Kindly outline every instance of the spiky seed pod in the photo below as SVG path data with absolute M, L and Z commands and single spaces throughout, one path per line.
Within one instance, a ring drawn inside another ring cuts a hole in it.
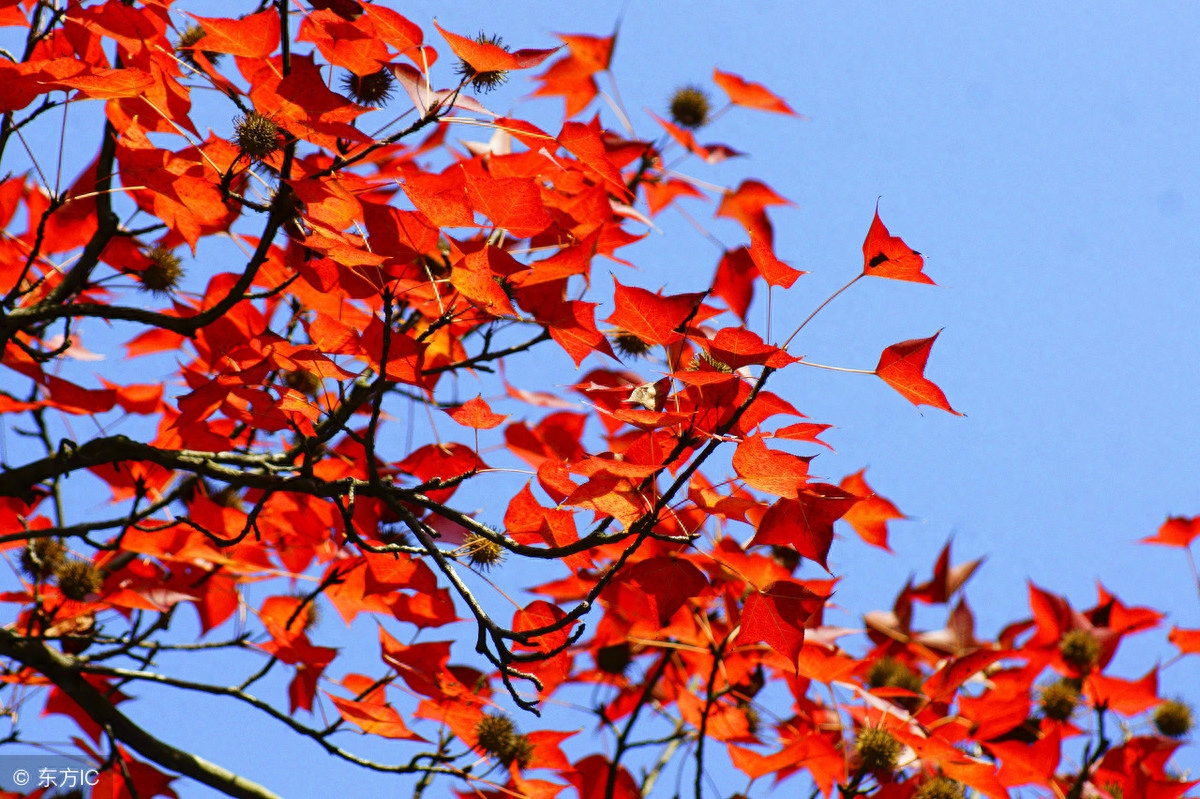
M 707 123 L 711 107 L 707 94 L 697 86 L 689 85 L 677 89 L 670 100 L 669 109 L 670 116 L 675 123 L 685 128 L 696 129 Z
M 522 769 L 528 768 L 536 745 L 524 734 L 518 734 L 513 736 L 512 745 L 507 750 L 496 755 L 503 765 L 507 766 L 514 762 Z
M 885 656 L 871 665 L 867 675 L 867 683 L 871 688 L 891 687 L 900 688 L 916 692 L 920 692 L 922 684 L 921 676 L 902 662 L 890 656 Z
M 486 71 L 480 72 L 461 58 L 454 72 L 468 82 L 475 91 L 487 93 L 492 91 L 507 81 L 508 72 L 504 70 Z M 499 47 L 507 52 L 509 48 L 498 35 L 488 35 L 481 31 L 474 39 L 478 44 L 489 44 Z
M 734 371 L 729 365 L 702 350 L 695 354 L 688 366 L 689 371 L 703 371 L 711 370 L 729 374 Z
M 89 561 L 77 558 L 69 558 L 64 560 L 56 571 L 59 587 L 63 594 L 69 599 L 77 601 L 83 601 L 91 594 L 98 592 L 103 582 L 102 576 L 98 569 Z
M 343 78 L 342 85 L 345 92 L 352 100 L 360 105 L 371 107 L 380 107 L 386 105 L 391 98 L 394 79 L 392 72 L 385 67 L 377 72 L 362 76 L 350 72 Z
M 652 349 L 652 345 L 639 337 L 635 334 L 627 331 L 621 330 L 613 337 L 613 342 L 618 352 L 625 356 L 633 358 L 640 358 L 646 355 Z
M 280 148 L 281 130 L 271 118 L 257 112 L 251 112 L 237 119 L 234 124 L 234 135 L 233 142 L 243 154 L 255 162 L 266 159 Z
M 613 675 L 623 675 L 632 661 L 632 649 L 628 643 L 623 642 L 599 648 L 596 653 L 595 658 L 597 668 L 601 671 Z
M 889 730 L 881 727 L 869 727 L 860 731 L 856 744 L 856 749 L 862 760 L 862 765 L 866 770 L 874 772 L 879 771 L 890 772 L 894 770 L 901 750 L 901 744 Z
M 779 565 L 785 569 L 790 573 L 794 573 L 801 561 L 801 557 L 797 551 L 793 548 L 788 546 L 772 545 L 770 552 L 771 558 Z
M 20 565 L 23 572 L 35 581 L 40 581 L 45 579 L 56 572 L 65 559 L 66 549 L 64 545 L 60 540 L 52 538 L 38 538 L 28 541 L 20 556 Z
M 500 544 L 478 533 L 472 532 L 465 537 L 463 543 L 459 549 L 461 553 L 467 557 L 471 564 L 486 571 L 500 564 L 504 558 L 505 550 Z
M 1060 679 L 1042 688 L 1040 702 L 1043 713 L 1047 718 L 1058 721 L 1065 721 L 1071 716 L 1079 702 L 1079 691 L 1075 682 L 1069 679 Z
M 177 288 L 183 276 L 182 259 L 171 250 L 160 245 L 156 245 L 145 253 L 151 263 L 142 271 L 138 275 L 141 285 L 141 290 L 161 295 L 168 295 Z
M 747 724 L 747 733 L 752 736 L 756 735 L 760 728 L 761 724 L 761 717 L 757 709 L 747 704 L 743 709 L 743 713 Z
M 1066 632 L 1061 638 L 1059 644 L 1059 651 L 1064 663 L 1082 673 L 1088 673 L 1096 666 L 1099 660 L 1101 649 L 1100 643 L 1089 630 L 1078 628 Z
M 296 390 L 310 397 L 315 397 L 320 391 L 323 385 L 322 379 L 317 375 L 306 370 L 288 370 L 283 373 L 283 381 L 286 386 Z
M 938 777 L 924 783 L 913 796 L 913 799 L 964 799 L 964 790 L 961 784 L 946 777 Z
M 486 714 L 476 724 L 475 732 L 478 746 L 489 754 L 498 756 L 502 751 L 509 751 L 513 744 L 513 740 L 516 736 L 514 723 L 508 716 L 501 714 Z
M 185 29 L 174 47 L 179 58 L 194 68 L 199 68 L 194 56 L 194 52 L 196 44 L 205 37 L 206 33 L 200 25 L 192 24 Z M 203 51 L 205 56 L 212 65 L 216 66 L 223 54 L 217 52 Z
M 1114 782 L 1108 782 L 1103 785 L 1102 788 L 1112 799 L 1124 799 L 1124 793 L 1123 788 L 1121 785 Z
M 1153 716 L 1153 721 L 1156 728 L 1161 734 L 1173 738 L 1180 738 L 1186 735 L 1191 729 L 1193 725 L 1193 718 L 1190 706 L 1179 700 L 1172 699 L 1162 702 L 1156 709 Z

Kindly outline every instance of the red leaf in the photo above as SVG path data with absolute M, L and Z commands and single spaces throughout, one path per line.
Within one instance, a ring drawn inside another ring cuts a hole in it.
M 738 638 L 741 643 L 764 642 L 795 666 L 804 642 L 806 621 L 823 607 L 825 598 L 793 580 L 780 580 L 759 591 L 752 592 L 745 601 L 741 617 L 741 627 Z
M 478 73 L 511 71 L 536 67 L 561 48 L 541 49 L 526 49 L 510 52 L 495 44 L 479 41 L 446 31 L 435 20 L 434 25 L 445 39 L 454 53 Z
M 843 479 L 840 484 L 841 488 L 859 497 L 860 501 L 844 515 L 843 520 L 851 525 L 863 540 L 872 545 L 891 551 L 887 541 L 887 528 L 886 524 L 889 520 L 906 518 L 892 502 L 876 494 L 865 481 L 863 469 Z
M 1173 644 L 1180 649 L 1181 653 L 1188 654 L 1200 654 L 1200 629 L 1188 629 L 1173 627 L 1168 636 L 1168 640 Z
M 828 571 L 827 557 L 833 536 L 832 524 L 859 500 L 835 486 L 824 484 L 812 484 L 800 493 L 798 499 L 781 499 L 775 502 L 762 517 L 749 544 L 791 546 L 802 556 L 816 562 Z
M 464 426 L 479 429 L 492 429 L 505 421 L 509 416 L 493 413 L 487 403 L 483 401 L 480 395 L 458 407 L 450 409 L 444 409 L 447 414 L 458 423 Z
M 363 729 L 365 733 L 392 739 L 427 741 L 424 738 L 409 730 L 396 710 L 387 705 L 341 698 L 325 692 L 338 709 L 343 719 L 351 722 Z
M 193 17 L 205 31 L 203 50 L 223 53 L 250 58 L 265 58 L 271 55 L 280 44 L 280 34 L 279 13 L 274 10 L 268 10 L 237 19 Z
M 1105 706 L 1109 709 L 1123 715 L 1135 715 L 1159 704 L 1161 700 L 1158 695 L 1157 666 L 1138 680 L 1126 680 L 1101 674 L 1093 674 L 1087 677 L 1084 683 L 1085 690 L 1096 706 Z
M 744 439 L 738 446 L 732 458 L 732 465 L 739 476 L 749 485 L 760 490 L 783 497 L 794 497 L 806 484 L 809 459 L 782 452 L 768 449 L 761 435 L 755 434 Z
M 743 327 L 729 327 L 722 329 L 710 340 L 705 343 L 711 356 L 721 361 L 735 370 L 747 365 L 764 365 L 776 368 L 780 368 L 800 360 L 777 347 L 767 344 L 755 333 Z
M 741 247 L 734 250 L 726 251 L 719 262 L 712 284 L 712 295 L 725 301 L 730 310 L 745 321 L 753 296 L 754 277 L 757 268 L 747 248 Z
M 1160 527 L 1155 535 L 1140 539 L 1145 543 L 1150 543 L 1188 548 L 1193 540 L 1200 535 L 1200 516 L 1190 518 L 1184 517 L 1170 517 Z
M 922 271 L 924 263 L 922 255 L 906 245 L 901 238 L 891 236 L 879 217 L 877 204 L 874 218 L 863 245 L 864 265 L 864 275 L 881 277 L 935 285 Z
M 640 288 L 623 286 L 614 276 L 615 289 L 613 303 L 617 309 L 605 321 L 626 331 L 651 344 L 669 345 L 680 340 L 683 332 L 681 328 L 686 320 L 693 316 L 706 294 L 694 293 L 664 296 Z
M 722 72 L 714 69 L 713 80 L 729 97 L 732 103 L 746 107 L 790 115 L 799 116 L 785 101 L 760 84 L 747 81 L 735 74 Z
M 688 599 L 699 596 L 709 584 L 701 570 L 688 561 L 677 558 L 664 556 L 638 562 L 624 571 L 614 584 L 619 589 L 630 589 L 649 600 L 650 610 L 660 626 L 665 626 L 671 618 Z
M 571 121 L 565 122 L 558 138 L 558 142 L 585 166 L 601 178 L 608 191 L 624 201 L 631 202 L 633 198 L 626 185 L 619 170 L 609 158 L 603 137 L 604 131 L 600 128 L 598 115 L 590 123 L 586 124 Z
M 750 255 L 753 262 L 764 279 L 771 286 L 779 285 L 786 289 L 791 287 L 799 276 L 807 273 L 787 265 L 776 257 L 769 242 L 750 231 L 751 240 Z
M 769 243 L 773 243 L 773 233 L 771 224 L 766 215 L 765 208 L 775 205 L 792 205 L 793 203 L 775 192 L 767 185 L 755 180 L 745 180 L 732 192 L 726 191 L 714 216 L 735 219 L 753 236 L 760 238 Z
M 925 378 L 923 373 L 933 344 L 941 331 L 928 338 L 904 341 L 893 345 L 884 350 L 875 371 L 877 375 L 915 405 L 927 405 L 945 410 L 956 415 L 963 415 L 951 407 L 941 389 L 931 381 Z

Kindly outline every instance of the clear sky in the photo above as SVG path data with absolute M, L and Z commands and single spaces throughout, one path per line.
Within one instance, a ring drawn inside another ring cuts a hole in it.
M 845 578 L 835 599 L 851 612 L 830 622 L 853 625 L 861 611 L 888 606 L 911 572 L 924 579 L 939 548 L 953 535 L 956 560 L 988 556 L 968 595 L 983 635 L 1027 614 L 1025 580 L 1068 596 L 1077 608 L 1093 605 L 1097 578 L 1126 602 L 1164 609 L 1179 626 L 1200 627 L 1200 605 L 1182 554 L 1133 542 L 1154 532 L 1167 515 L 1200 515 L 1200 430 L 1196 406 L 1200 391 L 1200 192 L 1200 5 L 1188 3 L 814 3 L 469 1 L 389 3 L 445 51 L 430 22 L 460 33 L 497 32 L 513 47 L 553 47 L 553 32 L 607 34 L 622 16 L 613 72 L 640 136 L 659 135 L 643 108 L 662 112 L 673 89 L 688 82 L 710 87 L 713 66 L 765 84 L 808 118 L 804 121 L 745 110 L 728 113 L 697 137 L 745 150 L 749 157 L 711 168 L 688 161 L 680 170 L 728 186 L 752 174 L 797 204 L 773 210 L 778 256 L 810 273 L 774 302 L 773 330 L 788 330 L 861 268 L 861 245 L 878 198 L 884 223 L 926 256 L 926 271 L 940 287 L 864 280 L 811 324 L 792 350 L 816 362 L 871 369 L 885 346 L 942 329 L 927 370 L 966 418 L 912 406 L 876 378 L 805 370 L 771 387 L 816 421 L 838 425 L 824 436 L 838 452 L 819 455 L 810 470 L 835 480 L 866 465 L 872 486 L 914 519 L 893 525 L 891 557 L 850 539 L 835 545 L 830 565 Z M 209 757 L 288 796 L 312 795 L 306 768 L 327 769 L 316 750 L 265 727 L 264 751 L 278 738 L 278 753 L 248 750 L 242 740 L 196 739 Z M 638 261 L 672 292 L 707 286 L 720 253 L 679 217 L 664 213 Z M 546 119 L 560 112 L 560 100 L 521 100 L 531 87 L 516 78 L 484 102 L 495 112 Z M 1127 676 L 1138 676 L 1171 650 L 1129 648 Z M 1168 691 L 1186 691 L 1197 674 L 1174 665 L 1162 675 Z M 341 769 L 356 795 L 387 783 L 354 769 Z M 177 2 L 175 7 L 210 17 L 236 5 L 227 2 Z M 712 230 L 729 246 L 745 241 L 736 225 L 715 221 Z M 192 783 L 179 784 L 184 799 L 211 795 Z M 759 295 L 751 323 L 762 332 L 765 305 Z M 199 704 L 174 707 L 182 719 L 201 712 Z

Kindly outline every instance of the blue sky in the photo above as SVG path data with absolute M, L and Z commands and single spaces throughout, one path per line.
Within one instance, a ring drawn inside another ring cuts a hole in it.
M 953 535 L 956 560 L 988 556 L 968 594 L 983 635 L 1026 613 L 1025 580 L 1067 595 L 1078 608 L 1093 604 L 1097 578 L 1127 602 L 1165 609 L 1179 626 L 1200 627 L 1200 606 L 1181 553 L 1134 544 L 1170 515 L 1198 514 L 1200 353 L 1200 193 L 1199 5 L 1187 4 L 1048 4 L 762 3 L 557 3 L 523 2 L 391 3 L 438 41 L 432 18 L 455 33 L 494 32 L 516 47 L 554 46 L 553 32 L 606 34 L 623 16 L 613 72 L 640 136 L 659 133 L 642 108 L 661 112 L 674 88 L 688 82 L 710 87 L 713 66 L 763 83 L 785 97 L 807 121 L 743 110 L 727 113 L 697 138 L 729 144 L 749 155 L 712 169 L 689 161 L 679 169 L 713 183 L 730 186 L 751 174 L 798 204 L 773 211 L 778 256 L 811 273 L 774 301 L 773 330 L 788 330 L 861 267 L 861 245 L 877 200 L 887 227 L 923 253 L 937 287 L 864 280 L 807 328 L 792 350 L 820 363 L 870 369 L 885 346 L 942 329 L 927 371 L 966 418 L 913 407 L 875 378 L 800 369 L 771 387 L 816 421 L 838 425 L 824 437 L 837 449 L 814 460 L 812 472 L 836 479 L 867 465 L 871 484 L 914 519 L 893 525 L 893 557 L 849 540 L 835 546 L 830 566 L 845 577 L 836 600 L 851 612 L 830 621 L 852 625 L 861 611 L 887 606 L 910 572 L 923 579 L 942 544 Z M 665 213 L 638 257 L 647 287 L 693 292 L 709 282 L 719 253 L 679 217 Z M 224 742 L 198 737 L 212 758 L 287 795 L 304 795 L 306 781 L 297 769 L 316 749 L 267 766 L 235 739 Z M 484 102 L 495 111 L 538 119 L 561 113 L 558 101 L 521 99 L 530 86 L 516 79 Z M 1126 676 L 1140 675 L 1169 649 L 1125 650 Z M 1168 690 L 1184 691 L 1197 675 L 1175 665 L 1162 676 Z M 711 229 L 728 245 L 745 240 L 735 225 L 715 221 Z M 210 16 L 234 4 L 179 2 L 177 7 Z M 765 305 L 760 294 L 750 321 L 762 332 Z M 190 783 L 179 790 L 185 799 L 209 795 Z M 373 778 L 345 771 L 357 787 L 375 785 Z M 706 209 L 694 202 L 688 210 L 707 221 Z M 201 711 L 179 704 L 181 718 Z

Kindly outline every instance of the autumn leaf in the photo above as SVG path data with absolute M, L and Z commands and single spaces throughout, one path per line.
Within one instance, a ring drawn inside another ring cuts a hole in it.
M 624 286 L 613 276 L 615 286 L 613 302 L 616 310 L 604 321 L 636 336 L 647 343 L 662 345 L 667 345 L 681 340 L 684 331 L 680 328 L 694 315 L 706 294 L 694 293 L 664 296 L 636 287 Z
M 523 49 L 511 52 L 495 44 L 466 37 L 446 31 L 435 20 L 434 25 L 450 46 L 452 51 L 478 73 L 511 71 L 537 67 L 560 48 L 540 49 Z
M 731 102 L 736 105 L 795 116 L 799 116 L 787 103 L 761 84 L 747 81 L 735 74 L 714 69 L 713 80 L 729 97 Z
M 813 560 L 828 571 L 827 558 L 833 538 L 833 523 L 844 515 L 859 499 L 836 487 L 826 484 L 810 484 L 794 499 L 783 498 L 771 505 L 758 524 L 756 532 L 750 543 L 758 545 L 790 546 L 803 557 Z
M 872 545 L 891 551 L 887 539 L 887 521 L 906 518 L 891 501 L 877 495 L 865 480 L 863 469 L 843 479 L 839 485 L 843 489 L 861 499 L 843 516 L 843 520 L 852 526 L 863 540 Z
M 873 221 L 863 245 L 864 265 L 863 275 L 903 280 L 933 285 L 935 283 L 923 273 L 924 260 L 920 253 L 907 246 L 901 238 L 890 235 L 879 216 L 877 204 Z
M 781 580 L 749 595 L 742 610 L 739 641 L 746 642 L 764 642 L 794 665 L 797 661 L 805 638 L 805 622 L 824 605 L 825 598 L 793 580 Z
M 454 421 L 463 426 L 479 429 L 491 429 L 503 423 L 509 416 L 493 413 L 488 405 L 480 395 L 459 406 L 449 409 L 443 409 Z
M 1154 535 L 1143 538 L 1141 542 L 1186 548 L 1190 547 L 1191 543 L 1200 533 L 1200 516 L 1195 517 L 1170 517 L 1162 524 Z
M 249 58 L 267 58 L 279 47 L 281 31 L 278 12 L 272 8 L 237 20 L 233 19 L 193 17 L 204 30 L 204 50 Z
M 928 338 L 904 341 L 884 349 L 875 371 L 877 375 L 915 405 L 928 405 L 945 410 L 956 415 L 963 415 L 951 407 L 941 389 L 923 376 L 931 348 L 941 331 Z
M 763 279 L 771 286 L 780 286 L 785 289 L 791 288 L 797 278 L 806 273 L 790 267 L 775 256 L 769 243 L 750 230 L 751 239 L 750 256 Z
M 408 729 L 399 713 L 394 709 L 387 705 L 351 700 L 338 697 L 326 692 L 326 696 L 331 700 L 338 709 L 342 718 L 362 728 L 364 733 L 376 735 L 389 739 L 426 741 L 426 739 Z

